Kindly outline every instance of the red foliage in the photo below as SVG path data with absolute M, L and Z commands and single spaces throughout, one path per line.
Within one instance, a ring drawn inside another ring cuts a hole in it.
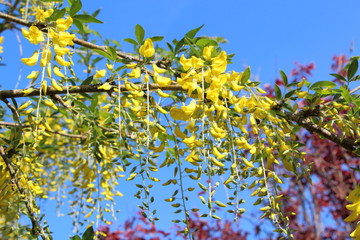
M 173 226 L 173 232 L 171 233 L 160 230 L 156 228 L 156 225 L 152 224 L 139 213 L 135 216 L 125 222 L 123 230 L 117 230 L 111 233 L 109 227 L 105 226 L 99 228 L 98 231 L 103 233 L 107 236 L 99 236 L 98 240 L 152 240 L 168 239 L 174 239 L 176 236 L 178 238 L 189 239 L 180 232 L 184 228 L 177 225 Z M 193 217 L 189 219 L 188 229 L 192 233 L 193 239 L 200 240 L 246 240 L 248 233 L 244 232 L 239 228 L 239 224 L 236 224 L 228 220 L 211 222 L 203 219 L 197 214 L 195 212 Z

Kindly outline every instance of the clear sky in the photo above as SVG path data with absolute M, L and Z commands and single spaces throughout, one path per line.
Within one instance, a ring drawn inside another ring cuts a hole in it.
M 138 24 L 142 25 L 146 31 L 146 37 L 157 36 L 165 36 L 165 41 L 171 41 L 175 38 L 179 39 L 189 30 L 205 24 L 199 35 L 218 36 L 226 38 L 229 42 L 222 47 L 229 53 L 235 53 L 233 66 L 229 65 L 228 70 L 242 70 L 244 66 L 251 66 L 252 71 L 263 83 L 272 83 L 281 69 L 288 73 L 294 66 L 295 61 L 304 64 L 314 62 L 316 66 L 313 80 L 333 80 L 329 75 L 332 56 L 344 53 L 348 55 L 352 41 L 355 49 L 352 55 L 359 55 L 360 37 L 359 22 L 358 18 L 360 6 L 360 1 L 354 0 L 344 0 L 340 1 L 330 0 L 261 0 L 255 1 L 233 0 L 155 0 L 151 1 L 147 0 L 128 1 L 120 0 L 83 0 L 84 9 L 90 13 L 99 8 L 103 9 L 97 17 L 105 24 L 92 24 L 91 28 L 99 31 L 104 37 L 120 41 L 125 49 L 130 49 L 129 45 L 121 40 L 133 36 L 134 26 Z M 7 31 L 5 38 L 3 60 L 8 66 L 0 68 L 0 84 L 4 90 L 14 88 L 18 78 L 20 63 L 19 49 L 15 34 Z M 67 218 L 58 218 L 53 214 L 54 208 L 46 209 L 47 219 L 54 234 L 54 239 L 64 239 L 71 234 L 71 221 Z M 25 87 L 27 83 L 25 77 L 30 72 L 30 68 L 23 65 L 20 87 Z M 124 200 L 125 204 L 122 213 L 131 215 L 136 209 Z M 23 48 L 28 46 L 22 37 Z M 126 199 L 132 199 L 132 194 Z M 11 55 L 7 54 L 11 50 Z

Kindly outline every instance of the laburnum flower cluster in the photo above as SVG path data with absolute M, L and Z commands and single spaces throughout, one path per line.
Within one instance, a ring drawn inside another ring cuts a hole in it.
M 73 40 L 76 36 L 67 32 L 73 23 L 72 17 L 68 16 L 69 17 L 57 19 L 55 28 L 48 26 L 44 29 L 39 29 L 35 24 L 27 29 L 22 29 L 23 36 L 29 40 L 29 42 L 36 45 L 40 43 L 44 43 L 41 48 L 41 49 L 34 52 L 31 57 L 21 59 L 23 63 L 29 66 L 35 66 L 38 62 L 40 57 L 40 67 L 47 67 L 47 72 L 50 77 L 52 72 L 57 76 L 64 77 L 64 74 L 60 71 L 60 67 L 70 67 L 71 61 L 65 60 L 70 51 L 69 46 L 74 46 Z M 37 21 L 44 22 L 52 15 L 54 9 L 43 10 L 37 6 L 35 16 Z M 34 79 L 39 75 L 37 71 L 33 71 L 27 78 Z M 52 59 L 54 59 L 58 65 L 54 64 L 53 68 L 50 63 Z M 55 52 L 55 56 L 53 57 L 53 51 Z
M 353 222 L 357 220 L 358 220 L 360 213 L 360 185 L 357 185 L 354 190 L 350 192 L 346 199 L 349 201 L 354 202 L 345 206 L 347 209 L 352 211 L 352 213 L 346 218 L 345 219 L 346 222 Z M 358 222 L 356 229 L 349 235 L 352 237 L 356 239 L 356 240 L 360 240 L 360 225 Z

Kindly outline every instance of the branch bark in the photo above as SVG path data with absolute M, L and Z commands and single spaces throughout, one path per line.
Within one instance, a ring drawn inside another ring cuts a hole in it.
M 49 86 L 45 95 L 43 91 L 42 94 L 43 95 L 53 96 L 57 94 L 63 94 L 86 93 L 92 93 L 99 92 L 97 93 L 106 92 L 110 93 L 114 90 L 110 90 L 99 89 L 97 88 L 103 84 L 97 84 L 95 85 L 85 85 L 65 87 L 60 91 L 53 88 Z M 27 90 L 29 89 L 6 90 L 0 90 L 0 99 L 12 98 L 16 98 L 36 96 L 40 96 L 40 88 L 35 88 L 32 92 L 28 94 L 24 94 L 23 90 Z M 158 89 L 165 90 L 179 91 L 183 91 L 182 85 L 174 84 L 165 87 L 161 87 L 157 84 L 149 84 L 149 90 L 154 90 Z M 128 92 L 124 85 L 120 85 L 120 92 Z M 141 90 L 146 91 L 146 87 L 142 84 L 136 84 Z M 113 88 L 118 88 L 114 84 Z
M 356 150 L 356 146 L 359 146 L 359 143 L 356 143 L 354 140 L 347 138 L 342 139 L 333 133 L 326 129 L 322 128 L 315 124 L 311 122 L 311 120 L 306 116 L 304 114 L 305 111 L 300 111 L 297 113 L 291 113 L 287 112 L 285 113 L 285 117 L 288 121 L 292 121 L 295 122 L 302 127 L 306 129 L 311 133 L 316 133 L 321 136 L 328 139 L 333 142 L 352 152 Z

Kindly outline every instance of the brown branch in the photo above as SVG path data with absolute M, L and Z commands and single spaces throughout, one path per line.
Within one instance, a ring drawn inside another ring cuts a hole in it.
M 10 7 L 14 6 L 12 4 L 3 0 L 0 0 L 0 4 L 6 5 L 6 6 Z
M 352 152 L 355 151 L 357 146 L 359 146 L 359 143 L 356 143 L 354 140 L 347 138 L 342 139 L 333 133 L 326 129 L 320 127 L 312 122 L 306 114 L 305 115 L 306 111 L 302 110 L 297 113 L 292 113 L 286 112 L 285 114 L 285 118 L 289 121 L 293 121 L 295 122 L 302 127 L 306 129 L 311 133 L 316 133 L 321 136 L 335 143 Z
M 63 89 L 61 92 L 51 87 L 48 87 L 46 95 L 43 91 L 41 95 L 45 95 L 51 96 L 58 94 L 65 94 L 70 93 L 68 94 L 81 93 L 92 93 L 99 92 L 97 93 L 106 92 L 112 92 L 112 90 L 97 89 L 101 84 L 95 85 L 86 85 L 74 86 L 66 87 L 62 87 Z M 0 90 L 0 99 L 12 98 L 16 98 L 36 96 L 40 96 L 40 88 L 35 88 L 32 92 L 28 94 L 24 94 L 23 91 L 28 89 L 8 90 Z M 161 87 L 157 84 L 149 84 L 149 89 L 152 90 L 160 89 L 162 90 L 166 90 L 183 91 L 183 88 L 177 84 L 173 84 L 165 87 Z M 120 85 L 120 92 L 128 92 L 124 85 Z M 136 84 L 141 90 L 146 91 L 146 87 L 142 84 Z M 115 84 L 113 88 L 116 88 Z
M 0 155 L 5 163 L 11 178 L 11 182 L 13 182 L 16 186 L 20 194 L 23 199 L 31 221 L 33 226 L 33 230 L 37 232 L 41 237 L 44 240 L 50 239 L 46 236 L 46 235 L 43 229 L 40 224 L 38 219 L 36 213 L 31 206 L 30 199 L 25 195 L 27 195 L 24 188 L 21 185 L 18 178 L 17 179 L 17 174 L 13 167 L 10 159 L 11 157 L 7 154 L 5 153 L 4 148 L 3 146 L 0 146 Z

